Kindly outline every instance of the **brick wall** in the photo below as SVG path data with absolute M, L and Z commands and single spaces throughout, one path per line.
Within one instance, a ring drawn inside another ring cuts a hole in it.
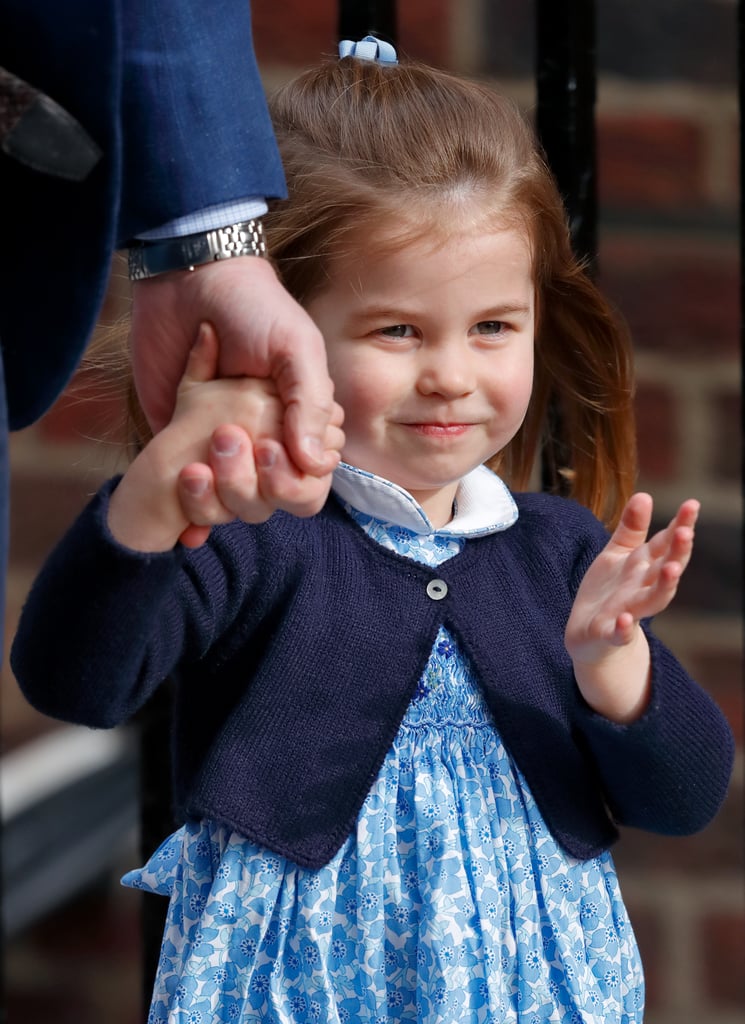
M 655 495 L 658 515 L 664 519 L 689 494 L 703 503 L 695 555 L 675 604 L 659 621 L 658 631 L 725 709 L 738 737 L 739 753 L 731 797 L 716 822 L 700 836 L 675 841 L 628 832 L 617 850 L 617 865 L 648 970 L 648 1024 L 729 1024 L 742 1019 L 745 908 L 743 897 L 743 743 L 740 543 L 741 539 L 738 200 L 738 130 L 735 85 L 735 4 L 726 0 L 648 0 L 643 19 L 621 0 L 602 0 L 598 23 L 601 76 L 599 93 L 600 271 L 602 284 L 628 317 L 636 340 L 641 484 Z M 14 438 L 13 555 L 9 585 L 9 629 L 38 562 L 98 480 L 116 469 L 116 448 L 92 443 L 111 411 L 110 398 L 99 397 L 93 405 L 68 394 L 43 422 Z M 398 5 L 400 48 L 414 56 L 467 73 L 494 77 L 528 109 L 532 103 L 532 5 L 521 0 L 406 0 Z M 268 85 L 336 47 L 336 3 L 330 0 L 253 1 L 257 53 Z M 17 743 L 49 725 L 24 706 L 6 669 L 3 686 L 5 744 Z M 117 1004 L 118 1020 L 135 1019 L 138 997 L 131 987 Z M 32 935 L 14 955 L 25 965 L 44 940 Z M 96 1019 L 94 995 L 87 1012 L 77 1000 L 77 1022 Z M 121 305 L 114 293 L 110 314 Z M 137 957 L 118 949 L 119 958 Z

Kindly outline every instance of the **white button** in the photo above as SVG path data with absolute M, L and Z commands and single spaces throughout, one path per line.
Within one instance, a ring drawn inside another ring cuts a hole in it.
M 433 579 L 427 585 L 426 590 L 427 594 L 432 600 L 439 601 L 446 597 L 448 590 L 447 584 L 441 579 Z

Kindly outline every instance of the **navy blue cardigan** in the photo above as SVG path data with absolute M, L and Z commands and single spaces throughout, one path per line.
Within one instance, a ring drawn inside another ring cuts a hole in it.
M 258 527 L 235 522 L 217 529 L 203 548 L 155 555 L 136 554 L 115 544 L 105 528 L 108 489 L 103 489 L 54 552 L 29 596 L 12 651 L 12 665 L 27 699 L 46 714 L 96 727 L 111 727 L 128 719 L 169 675 L 175 679 L 174 769 L 176 801 L 182 816 L 214 818 L 301 865 L 317 868 L 329 861 L 349 834 L 406 710 L 441 625 L 450 630 L 474 665 L 499 732 L 527 780 L 550 831 L 566 850 L 581 860 L 596 855 L 617 837 L 616 822 L 672 835 L 697 831 L 713 817 L 726 792 L 734 754 L 732 736 L 721 712 L 652 634 L 652 703 L 639 721 L 621 727 L 597 715 L 582 701 L 562 639 L 576 586 L 608 536 L 590 513 L 570 501 L 538 494 L 516 495 L 520 519 L 507 531 L 468 541 L 461 553 L 435 569 L 421 565 L 377 546 L 331 498 L 322 513 L 306 521 L 279 513 Z M 436 577 L 447 582 L 447 597 L 436 601 L 427 595 L 427 583 Z

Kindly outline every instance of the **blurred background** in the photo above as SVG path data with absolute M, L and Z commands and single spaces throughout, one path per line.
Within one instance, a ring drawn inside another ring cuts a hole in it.
M 597 9 L 598 57 L 599 280 L 629 321 L 636 345 L 641 487 L 654 493 L 659 519 L 667 518 L 683 498 L 696 495 L 703 504 L 694 557 L 673 608 L 658 620 L 658 632 L 724 709 L 738 737 L 738 758 L 730 797 L 716 821 L 699 837 L 669 840 L 627 830 L 615 853 L 621 883 L 647 966 L 648 1024 L 741 1024 L 745 1005 L 745 887 L 743 883 L 743 718 L 741 592 L 741 442 L 739 334 L 737 7 L 735 0 L 649 0 L 643 5 L 601 0 Z M 131 736 L 63 728 L 31 711 L 19 694 L 6 662 L 2 678 L 2 775 L 6 1014 L 11 1023 L 135 1024 L 142 1019 L 140 895 L 118 886 L 119 875 L 138 861 L 136 745 Z M 7 649 L 26 592 L 43 558 L 99 482 L 125 465 L 116 430 L 124 418 L 121 402 L 93 372 L 82 373 L 42 422 L 12 438 L 12 545 L 5 632 Z M 398 0 L 398 44 L 403 54 L 496 83 L 530 113 L 534 105 L 534 5 L 526 0 Z M 257 56 L 268 89 L 336 47 L 337 6 L 334 0 L 253 0 Z M 102 320 L 110 323 L 126 313 L 127 287 L 117 267 Z

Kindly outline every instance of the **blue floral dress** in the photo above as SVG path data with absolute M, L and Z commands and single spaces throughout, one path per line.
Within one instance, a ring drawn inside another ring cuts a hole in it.
M 303 869 L 213 822 L 188 823 L 164 842 L 144 868 L 125 875 L 124 884 L 169 896 L 170 906 L 148 1024 L 211 1024 L 217 1022 L 276 1024 L 383 1024 L 396 1021 L 437 1024 L 636 1024 L 642 1020 L 644 987 L 639 956 L 609 853 L 582 863 L 561 850 L 548 831 L 523 776 L 504 747 L 466 658 L 443 628 L 394 744 L 360 813 L 356 829 L 332 861 L 320 870 Z M 380 543 L 427 564 L 438 565 L 459 551 L 465 540 L 454 534 L 419 534 L 348 508 L 362 527 Z

